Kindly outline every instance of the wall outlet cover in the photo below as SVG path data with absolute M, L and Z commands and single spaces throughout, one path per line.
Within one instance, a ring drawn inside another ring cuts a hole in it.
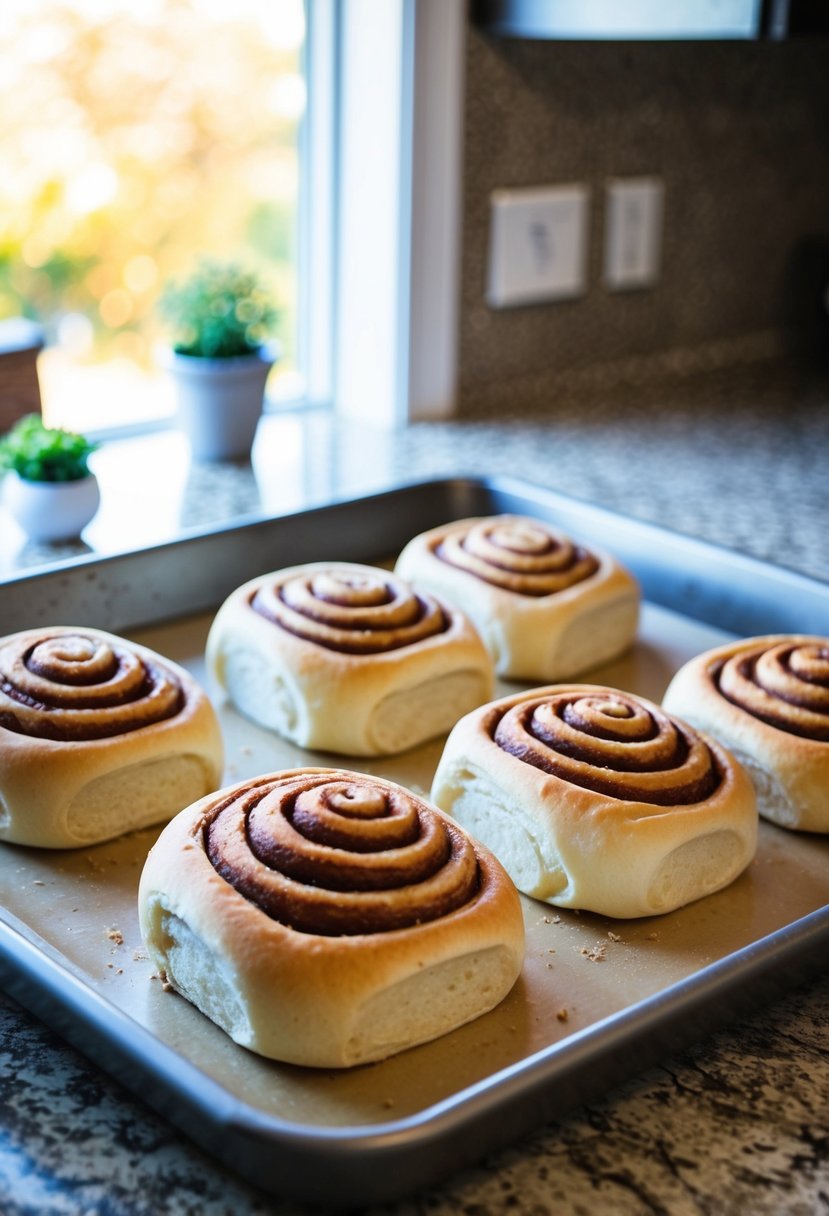
M 587 290 L 587 269 L 589 189 L 580 183 L 568 185 L 494 191 L 491 197 L 491 218 L 487 294 L 487 302 L 494 308 L 577 297 Z
M 606 185 L 606 213 L 603 275 L 605 284 L 611 290 L 631 290 L 653 286 L 659 279 L 661 263 L 662 228 L 664 204 L 664 183 L 659 177 L 611 178 Z

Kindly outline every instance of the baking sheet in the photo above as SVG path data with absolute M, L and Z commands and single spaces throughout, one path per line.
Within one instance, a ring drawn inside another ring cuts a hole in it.
M 248 1178 L 270 1189 L 316 1201 L 351 1204 L 393 1197 L 466 1162 L 638 1067 L 717 1023 L 760 979 L 783 983 L 806 973 L 829 942 L 829 841 L 761 824 L 759 854 L 746 873 L 724 891 L 662 917 L 620 922 L 523 900 L 527 933 L 526 961 L 518 984 L 497 1010 L 446 1036 L 383 1062 L 343 1072 L 309 1070 L 265 1061 L 239 1047 L 178 995 L 163 992 L 140 941 L 135 900 L 142 861 L 160 829 L 141 832 L 90 849 L 68 852 L 5 846 L 0 849 L 0 950 L 11 991 Z M 131 632 L 131 636 L 190 669 L 215 697 L 226 739 L 226 784 L 276 769 L 312 764 L 349 767 L 342 757 L 304 751 L 243 719 L 210 685 L 202 661 L 211 612 Z M 585 677 L 659 700 L 674 670 L 692 655 L 732 635 L 653 602 L 645 604 L 638 640 L 629 654 Z M 443 744 L 442 738 L 404 755 L 350 765 L 427 793 Z M 502 681 L 499 693 L 522 687 Z

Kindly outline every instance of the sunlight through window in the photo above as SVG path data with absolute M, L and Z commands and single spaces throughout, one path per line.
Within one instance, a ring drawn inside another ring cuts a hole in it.
M 297 225 L 300 165 L 298 135 L 306 104 L 303 58 L 305 19 L 302 0 L 4 0 L 0 10 L 0 84 L 5 134 L 0 147 L 0 316 L 27 315 L 45 327 L 48 347 L 41 357 L 41 383 L 47 422 L 79 429 L 118 427 L 162 417 L 173 410 L 172 393 L 157 365 L 157 350 L 164 337 L 155 305 L 165 281 L 185 275 L 202 255 L 241 262 L 261 274 L 276 300 L 281 358 L 272 375 L 271 392 L 288 397 L 302 392 L 297 369 Z

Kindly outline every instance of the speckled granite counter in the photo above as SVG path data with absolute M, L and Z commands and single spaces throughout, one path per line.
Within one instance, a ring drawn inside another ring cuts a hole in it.
M 509 473 L 829 579 L 829 512 L 825 463 L 829 443 L 829 388 L 763 369 L 734 383 L 719 377 L 676 386 L 665 397 L 620 392 L 611 406 L 556 403 L 547 419 L 531 416 L 420 425 L 396 434 L 373 433 L 317 415 L 268 419 L 262 424 L 252 464 L 189 468 L 182 440 L 174 433 L 116 444 L 96 457 L 103 495 L 103 509 L 85 535 L 86 546 L 103 553 L 164 540 L 178 531 L 248 514 L 287 510 L 430 476 Z M 597 1213 L 697 1213 L 810 1216 L 829 1209 L 829 978 L 820 977 L 754 1017 L 715 1035 L 510 1149 L 406 1202 L 372 1210 L 392 1213 L 445 1212 Z M 302 1208 L 257 1195 L 218 1168 L 172 1129 L 4 997 L 0 1004 L 0 1209 L 5 1216 L 95 1213 L 128 1216 L 290 1213 Z M 6 574 L 88 549 L 80 545 L 42 552 L 28 548 L 10 520 L 0 514 L 0 572 Z
M 820 577 L 829 577 L 826 456 L 829 427 L 829 380 L 801 382 L 795 373 L 764 366 L 732 378 L 721 374 L 681 382 L 665 392 L 620 387 L 611 402 L 554 401 L 548 418 L 516 410 L 507 417 L 423 423 L 392 433 L 334 421 L 323 411 L 267 417 L 260 426 L 251 463 L 191 466 L 185 440 L 174 431 L 112 444 L 92 457 L 103 491 L 101 511 L 84 532 L 84 541 L 45 549 L 32 546 L 0 507 L 0 576 L 79 553 L 120 551 L 173 539 L 183 531 L 251 514 L 287 512 L 428 477 L 509 474 Z

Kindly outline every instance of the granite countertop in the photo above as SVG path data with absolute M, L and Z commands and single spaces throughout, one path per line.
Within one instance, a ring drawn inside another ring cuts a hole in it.
M 319 413 L 270 417 L 262 423 L 252 464 L 190 467 L 182 438 L 173 432 L 111 444 L 95 456 L 104 504 L 81 544 L 34 550 L 0 512 L 0 577 L 8 577 L 81 552 L 105 553 L 160 542 L 189 528 L 355 496 L 402 481 L 461 475 L 513 475 L 829 580 L 825 454 L 829 449 L 829 385 L 763 367 L 734 381 L 716 376 L 647 395 L 620 389 L 611 403 L 551 402 L 550 413 L 420 424 L 395 433 L 372 432 Z M 810 1216 L 829 1209 L 829 978 L 824 974 L 716 1034 L 704 1033 L 695 1046 L 446 1182 L 396 1204 L 362 1210 L 392 1214 L 508 1211 L 563 1216 L 607 1211 L 622 1216 L 646 1213 Z M 301 1205 L 261 1196 L 211 1160 L 5 996 L 0 999 L 0 1211 L 6 1216 L 99 1213 L 114 1216 L 196 1216 L 300 1213 Z

